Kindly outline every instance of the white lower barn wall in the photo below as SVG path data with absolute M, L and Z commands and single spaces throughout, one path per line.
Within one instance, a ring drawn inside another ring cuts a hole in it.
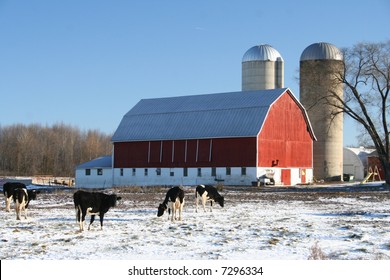
M 311 169 L 305 168 L 307 169 L 299 168 L 287 168 L 290 169 L 290 185 L 305 184 L 309 184 L 313 182 L 313 169 Z M 286 182 L 283 182 L 282 177 L 282 170 L 287 169 L 285 168 L 258 168 L 257 173 L 257 178 L 260 178 L 268 175 L 268 177 L 272 176 L 275 182 L 275 185 L 286 185 Z
M 291 185 L 304 184 L 309 184 L 313 182 L 313 170 L 311 169 L 291 168 Z M 306 179 L 303 182 L 302 178 Z M 303 177 L 303 172 L 305 173 Z
M 313 173 L 313 169 L 305 169 L 306 175 L 306 179 L 305 183 L 308 184 L 314 183 L 313 182 L 314 175 Z
M 184 174 L 184 168 L 122 168 L 124 169 L 116 168 L 114 170 L 113 186 L 124 186 L 173 185 L 187 185 L 210 184 L 214 185 L 220 183 L 226 185 L 251 185 L 252 181 L 256 181 L 256 168 L 249 167 L 245 168 L 245 174 L 242 174 L 242 168 L 230 168 L 230 175 L 226 175 L 226 168 L 215 168 L 215 175 L 213 174 L 213 170 L 209 166 L 204 168 L 187 168 L 187 175 Z
M 267 168 L 262 168 L 248 167 L 244 168 L 238 167 L 234 167 L 230 168 L 230 172 L 227 172 L 227 168 L 223 167 L 213 169 L 209 167 L 203 168 L 187 168 L 187 174 L 183 168 L 115 168 L 113 172 L 113 186 L 147 186 L 170 185 L 189 185 L 208 184 L 215 185 L 219 183 L 225 185 L 250 186 L 260 177 L 268 172 L 274 172 L 275 185 L 285 185 L 281 180 L 281 168 L 275 168 L 271 169 Z M 312 169 L 304 169 L 306 181 L 302 182 L 302 169 L 298 168 L 291 168 L 291 185 L 295 185 L 300 183 L 311 183 L 313 177 Z
M 275 185 L 287 185 L 281 180 L 282 168 L 265 168 L 245 167 L 247 168 L 234 167 L 230 168 L 230 173 L 227 174 L 227 168 L 214 168 L 187 168 L 187 176 L 184 176 L 184 168 L 118 168 L 112 169 L 108 168 L 100 169 L 100 173 L 95 169 L 91 169 L 88 176 L 85 169 L 76 169 L 75 186 L 79 188 L 109 188 L 113 186 L 132 186 L 185 185 L 212 184 L 211 185 L 221 184 L 226 185 L 248 186 L 253 184 L 259 178 L 266 174 L 272 174 L 275 181 Z M 303 183 L 311 183 L 313 179 L 313 170 L 309 169 L 291 168 L 291 185 Z M 302 177 L 302 172 L 306 174 Z M 306 178 L 303 182 L 301 178 Z
M 98 169 L 90 169 L 90 173 L 88 176 L 85 169 L 76 169 L 75 183 L 75 187 L 80 188 L 109 188 L 113 186 L 112 182 L 113 178 L 112 173 L 113 172 L 111 168 L 105 168 L 103 169 L 99 168 L 99 172 L 98 173 Z

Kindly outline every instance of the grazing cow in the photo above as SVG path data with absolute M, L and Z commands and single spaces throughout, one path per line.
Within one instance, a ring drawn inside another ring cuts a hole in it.
M 8 182 L 3 185 L 3 192 L 5 197 L 6 203 L 6 211 L 9 212 L 10 212 L 10 205 L 13 198 L 13 194 L 15 189 L 21 188 L 22 189 L 26 189 L 26 185 L 22 183 L 18 182 Z
M 40 192 L 39 191 L 33 190 L 28 190 L 25 188 L 18 188 L 14 189 L 13 194 L 12 196 L 15 204 L 16 215 L 16 219 L 20 221 L 20 216 L 22 211 L 24 211 L 25 219 L 27 219 L 27 209 L 30 201 L 36 199 L 36 195 Z
M 184 204 L 184 191 L 179 187 L 174 187 L 168 190 L 164 202 L 159 205 L 158 210 L 157 216 L 159 217 L 163 215 L 166 209 L 167 210 L 168 208 L 168 214 L 169 216 L 171 209 L 172 211 L 171 221 L 177 220 L 176 213 L 178 210 L 179 212 L 179 220 L 182 220 L 182 212 Z
M 94 221 L 95 215 L 99 215 L 100 221 L 101 229 L 103 229 L 103 219 L 104 215 L 111 207 L 115 207 L 118 200 L 122 199 L 115 194 L 110 195 L 97 192 L 87 192 L 79 190 L 73 195 L 76 214 L 76 219 L 80 227 L 80 231 L 84 231 L 84 226 L 86 214 L 91 215 L 90 223 L 88 229 L 89 231 L 91 225 Z
M 221 207 L 224 207 L 224 197 L 219 194 L 216 188 L 210 185 L 199 185 L 196 187 L 195 196 L 196 208 L 196 212 L 198 212 L 198 200 L 202 201 L 203 208 L 206 213 L 206 207 L 205 209 L 206 201 L 210 201 L 210 211 L 212 211 L 213 201 L 218 203 Z

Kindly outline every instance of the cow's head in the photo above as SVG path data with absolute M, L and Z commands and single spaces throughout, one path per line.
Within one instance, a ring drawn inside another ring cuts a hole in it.
M 218 204 L 222 207 L 224 207 L 224 198 L 225 197 L 221 196 L 217 198 L 216 201 L 217 203 L 218 201 Z
M 115 207 L 117 203 L 117 201 L 121 200 L 121 197 L 119 197 L 115 194 L 113 194 L 109 196 L 110 204 L 111 207 Z
M 41 193 L 40 192 L 39 190 L 29 190 L 27 191 L 28 195 L 28 200 L 36 200 L 37 194 Z
M 158 211 L 157 215 L 158 217 L 162 216 L 167 208 L 167 205 L 165 204 L 160 204 L 158 208 Z

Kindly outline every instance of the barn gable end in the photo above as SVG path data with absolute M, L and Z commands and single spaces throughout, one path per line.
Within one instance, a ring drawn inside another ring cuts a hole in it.
M 312 145 L 314 136 L 311 129 L 310 124 L 304 113 L 304 109 L 292 97 L 292 93 L 286 92 L 272 105 L 262 128 L 259 134 L 258 141 L 258 165 L 268 167 L 291 167 L 312 168 Z

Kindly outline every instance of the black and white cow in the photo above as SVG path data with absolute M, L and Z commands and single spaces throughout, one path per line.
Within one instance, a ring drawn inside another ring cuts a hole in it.
M 33 190 L 28 190 L 25 188 L 17 188 L 13 190 L 13 195 L 12 195 L 15 205 L 16 215 L 16 219 L 20 221 L 21 212 L 24 211 L 25 219 L 27 219 L 27 209 L 29 204 L 31 200 L 35 200 L 36 198 L 37 193 L 39 193 L 39 191 Z
M 210 200 L 210 211 L 212 211 L 213 201 L 218 203 L 221 207 L 224 207 L 224 197 L 220 195 L 215 187 L 210 185 L 198 185 L 196 188 L 195 194 L 196 212 L 198 212 L 198 200 L 202 201 L 203 208 L 206 213 L 206 202 Z
M 21 188 L 22 189 L 26 189 L 26 185 L 22 183 L 18 182 L 8 182 L 3 185 L 3 192 L 5 197 L 6 203 L 6 211 L 9 212 L 10 212 L 10 205 L 13 198 L 13 194 L 15 189 Z
M 98 192 L 88 192 L 79 190 L 73 195 L 76 214 L 76 219 L 80 227 L 80 231 L 84 231 L 85 218 L 87 214 L 91 215 L 90 223 L 88 229 L 89 230 L 95 218 L 95 215 L 99 215 L 100 221 L 101 229 L 103 229 L 103 219 L 104 215 L 111 207 L 115 207 L 117 202 L 122 197 L 119 197 L 115 194 L 106 194 Z
M 172 187 L 172 188 L 168 190 L 164 201 L 159 205 L 158 210 L 157 216 L 159 217 L 163 215 L 166 209 L 167 210 L 168 208 L 168 216 L 170 213 L 171 209 L 172 211 L 171 221 L 173 221 L 177 219 L 176 213 L 178 210 L 179 214 L 179 220 L 182 220 L 182 212 L 184 204 L 184 196 L 185 194 L 183 190 L 179 187 Z

